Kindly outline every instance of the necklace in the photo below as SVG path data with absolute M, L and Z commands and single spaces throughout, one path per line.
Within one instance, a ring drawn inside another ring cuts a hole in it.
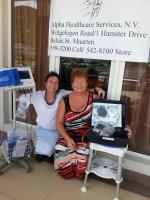
M 47 104 L 49 105 L 53 105 L 56 99 L 56 93 L 53 100 L 54 101 L 49 102 L 46 97 L 46 93 L 47 94 L 45 91 L 45 97 L 44 98 Z

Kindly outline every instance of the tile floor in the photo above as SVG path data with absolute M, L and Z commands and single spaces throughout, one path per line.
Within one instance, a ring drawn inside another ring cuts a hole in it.
M 53 168 L 53 165 L 45 162 L 41 163 L 36 163 L 32 157 L 29 161 L 33 169 L 32 173 L 26 173 L 23 168 L 22 168 L 15 163 L 0 176 L 0 200 L 71 200 L 112 200 L 115 194 L 115 187 L 109 184 L 102 182 L 91 177 L 89 177 L 88 184 L 88 191 L 85 193 L 81 193 L 80 189 L 83 183 L 83 181 L 76 179 L 64 180 L 56 174 Z M 123 189 L 120 189 L 120 200 L 148 200 L 150 199 Z

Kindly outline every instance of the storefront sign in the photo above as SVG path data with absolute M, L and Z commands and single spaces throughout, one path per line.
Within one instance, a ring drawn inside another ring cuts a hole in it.
M 149 58 L 150 40 L 150 22 L 149 18 L 150 14 L 150 0 L 52 0 L 51 7 L 51 13 L 49 31 L 49 55 L 61 56 L 66 57 L 73 57 L 97 59 L 111 60 L 128 61 L 143 62 L 147 62 Z

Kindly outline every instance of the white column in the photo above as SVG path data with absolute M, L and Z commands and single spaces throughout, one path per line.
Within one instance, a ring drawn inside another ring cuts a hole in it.
M 50 56 L 49 61 L 49 71 L 56 71 L 59 75 L 59 69 L 60 61 L 60 57 L 58 56 Z
M 123 75 L 124 74 L 125 62 L 113 61 L 111 63 L 110 75 L 109 80 L 108 93 L 107 98 L 110 99 L 116 100 L 120 100 L 121 93 L 122 89 Z

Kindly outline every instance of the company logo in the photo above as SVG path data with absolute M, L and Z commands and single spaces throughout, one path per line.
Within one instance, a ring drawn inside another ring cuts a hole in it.
M 103 3 L 102 0 L 83 0 L 85 1 L 81 4 L 82 8 L 82 11 L 81 11 L 83 14 L 83 16 L 89 16 L 90 19 L 95 18 L 99 15 L 100 10 Z

